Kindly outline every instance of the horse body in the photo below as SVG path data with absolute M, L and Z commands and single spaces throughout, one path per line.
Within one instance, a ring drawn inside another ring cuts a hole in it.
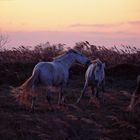
M 51 93 L 49 87 L 54 87 L 52 86 L 60 87 L 59 97 L 58 104 L 60 104 L 62 100 L 63 94 L 63 89 L 67 84 L 69 76 L 69 69 L 74 62 L 77 62 L 85 65 L 85 64 L 89 63 L 89 59 L 79 52 L 72 49 L 66 53 L 54 59 L 53 61 L 49 62 L 39 62 L 34 68 L 32 74 L 32 76 L 22 85 L 20 87 L 31 92 L 32 94 L 32 102 L 31 109 L 34 109 L 34 105 L 36 97 L 35 90 L 38 84 L 38 83 L 46 87 L 47 96 L 46 96 L 49 103 L 50 105 Z
M 39 71 L 39 79 L 41 83 L 45 86 L 57 86 L 62 85 L 67 83 L 69 75 L 68 68 L 67 70 L 64 66 L 63 68 L 63 65 L 57 62 L 41 62 L 39 63 L 35 66 L 34 71 Z
M 96 84 L 96 80 L 98 84 L 102 84 L 101 83 L 104 79 L 105 75 L 104 70 L 104 68 L 95 68 L 96 66 L 96 64 L 90 64 L 90 65 L 87 70 L 85 75 L 86 83 L 87 81 L 89 85 L 93 85 Z
M 86 90 L 88 86 L 90 86 L 92 90 L 92 95 L 94 95 L 98 96 L 99 87 L 102 87 L 103 92 L 104 90 L 105 78 L 105 74 L 104 70 L 105 64 L 103 63 L 98 59 L 96 60 L 91 64 L 89 66 L 85 74 L 85 82 L 84 87 L 81 93 L 80 98 L 76 101 L 79 102 L 80 102 L 81 99 L 85 93 Z

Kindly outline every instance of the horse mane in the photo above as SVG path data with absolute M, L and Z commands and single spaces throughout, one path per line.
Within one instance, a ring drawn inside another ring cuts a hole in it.
M 78 52 L 77 51 L 73 49 L 69 49 L 68 51 L 63 54 L 58 56 L 54 58 L 54 61 L 59 61 L 63 58 L 61 57 L 65 57 L 67 54 L 71 53 L 75 53 L 78 54 Z
M 65 53 L 63 54 L 62 54 L 58 56 L 53 59 L 55 61 L 60 61 L 62 57 L 63 57 L 67 54 Z
M 66 52 L 69 53 L 74 53 L 78 54 L 78 51 L 73 49 L 70 49 Z

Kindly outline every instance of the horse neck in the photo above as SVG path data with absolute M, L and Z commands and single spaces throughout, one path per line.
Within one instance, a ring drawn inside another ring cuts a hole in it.
M 62 58 L 61 59 L 61 60 L 57 61 L 64 65 L 66 66 L 64 67 L 67 67 L 69 69 L 75 61 L 75 58 L 73 57 L 69 54 L 67 55 L 66 55 Z

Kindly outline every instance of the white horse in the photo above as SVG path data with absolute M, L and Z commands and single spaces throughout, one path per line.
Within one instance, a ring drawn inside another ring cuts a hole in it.
M 127 107 L 127 111 L 132 111 L 137 104 L 140 103 L 140 74 L 137 78 L 137 85 L 135 90 L 131 97 L 131 100 L 129 106 Z
M 89 85 L 91 88 L 92 92 L 92 96 L 94 96 L 98 97 L 99 88 L 101 87 L 104 92 L 105 78 L 105 71 L 104 73 L 105 64 L 103 63 L 98 59 L 96 60 L 95 60 L 91 63 L 93 64 L 90 64 L 85 74 L 85 82 L 84 87 L 81 93 L 80 98 L 78 98 L 77 103 L 79 103 L 81 99 L 85 93 L 85 92 Z
M 34 67 L 32 75 L 24 84 L 19 87 L 26 89 L 26 91 L 30 91 L 32 98 L 31 108 L 33 111 L 36 97 L 35 90 L 38 84 L 40 84 L 44 86 L 46 90 L 47 94 L 46 95 L 48 102 L 50 105 L 51 97 L 51 92 L 50 87 L 60 87 L 60 91 L 59 95 L 58 104 L 60 105 L 62 101 L 63 97 L 63 89 L 67 84 L 69 76 L 69 70 L 73 63 L 77 62 L 82 64 L 85 65 L 90 62 L 88 58 L 81 53 L 75 50 L 71 49 L 64 54 L 56 58 L 51 62 L 40 62 Z

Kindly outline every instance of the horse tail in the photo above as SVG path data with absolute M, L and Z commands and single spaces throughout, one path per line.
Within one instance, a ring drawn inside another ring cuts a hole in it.
M 30 100 L 33 95 L 34 97 L 32 90 L 36 85 L 39 80 L 39 70 L 37 69 L 35 70 L 34 70 L 31 77 L 28 77 L 30 78 L 26 80 L 20 87 L 16 88 L 15 87 L 12 91 L 14 97 L 16 97 L 16 100 L 20 102 L 21 104 L 30 105 Z
M 32 86 L 36 86 L 35 85 L 39 79 L 38 77 L 39 75 L 39 70 L 35 70 L 32 74 L 31 78 L 30 76 L 29 79 L 26 80 L 20 87 L 20 88 L 24 88 L 26 91 L 27 89 L 27 91 L 32 89 Z

